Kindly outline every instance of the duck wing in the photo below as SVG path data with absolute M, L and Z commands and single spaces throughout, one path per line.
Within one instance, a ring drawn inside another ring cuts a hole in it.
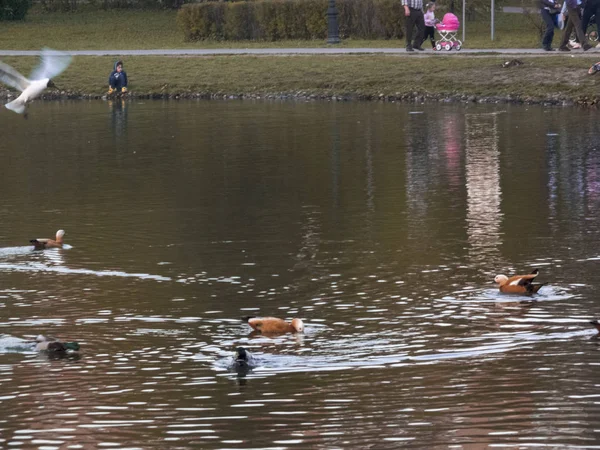
M 525 275 L 516 275 L 509 278 L 505 284 L 508 285 L 513 285 L 526 286 L 530 284 L 536 278 L 539 272 L 536 268 L 532 273 Z
M 72 58 L 72 56 L 66 53 L 55 50 L 44 48 L 41 53 L 41 60 L 39 65 L 31 72 L 31 80 L 51 79 L 57 76 L 65 70 L 70 65 Z
M 4 63 L 0 62 L 0 81 L 5 84 L 21 91 L 24 91 L 30 84 L 29 80 L 28 80 L 16 70 L 12 67 Z
M 57 341 L 52 341 L 48 343 L 47 347 L 47 351 L 52 352 L 65 352 L 67 349 L 65 345 L 61 342 Z

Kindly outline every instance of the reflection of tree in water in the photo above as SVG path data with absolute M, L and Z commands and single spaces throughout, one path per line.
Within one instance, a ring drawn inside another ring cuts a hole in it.
M 127 130 L 127 103 L 125 99 L 121 98 L 114 98 L 116 99 L 111 99 L 107 102 L 111 111 L 111 128 L 113 132 L 115 138 L 125 137 Z
M 435 184 L 438 177 L 438 146 L 435 140 L 435 132 L 431 132 L 430 126 L 427 122 L 427 118 L 422 115 L 411 115 L 406 123 L 405 133 L 406 139 L 406 188 L 408 215 L 417 229 L 413 231 L 424 230 L 423 220 L 427 214 L 429 204 L 428 194 L 435 189 Z
M 469 252 L 472 260 L 477 261 L 481 260 L 489 264 L 498 259 L 499 247 L 502 243 L 500 226 L 502 222 L 500 176 L 500 167 L 498 142 L 497 113 L 466 115 L 466 176 L 467 198 L 467 236 L 470 247 Z
M 461 132 L 457 115 L 448 115 L 444 120 L 442 127 L 443 137 L 444 141 L 443 144 L 446 162 L 446 172 L 448 180 L 448 187 L 454 192 L 458 191 L 463 187 L 461 161 L 462 151 Z
M 598 222 L 588 220 L 597 215 L 600 210 L 600 155 L 598 149 L 592 146 L 591 137 L 595 136 L 596 123 L 587 124 L 590 128 L 586 130 L 586 121 L 581 121 L 578 128 L 564 126 L 558 135 L 547 133 L 546 155 L 548 179 L 547 183 L 548 193 L 549 223 L 554 232 L 569 232 L 573 237 L 590 232 L 590 226 Z M 566 220 L 574 217 L 582 218 L 578 221 Z
M 302 237 L 301 240 L 302 244 L 295 258 L 298 262 L 294 266 L 294 270 L 303 269 L 313 270 L 318 263 L 317 258 L 321 241 L 321 213 L 315 207 L 309 206 L 305 206 L 303 210 Z

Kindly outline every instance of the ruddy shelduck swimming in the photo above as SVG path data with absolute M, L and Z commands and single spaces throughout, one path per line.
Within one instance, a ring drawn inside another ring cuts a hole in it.
M 539 269 L 534 269 L 530 274 L 524 275 L 517 275 L 510 277 L 510 278 L 504 275 L 497 275 L 494 280 L 495 282 L 499 284 L 499 288 L 500 292 L 505 293 L 530 295 L 538 292 L 541 287 L 548 283 L 536 284 L 532 282 L 539 273 Z
M 63 238 L 66 232 L 62 229 L 57 231 L 55 240 L 46 238 L 42 238 L 34 239 L 30 240 L 36 250 L 40 250 L 50 248 L 63 248 Z
M 247 316 L 242 319 L 247 322 L 253 329 L 263 334 L 274 334 L 297 333 L 303 332 L 304 326 L 301 319 L 296 318 L 289 322 L 279 318 L 271 317 L 262 317 L 262 318 L 250 316 Z

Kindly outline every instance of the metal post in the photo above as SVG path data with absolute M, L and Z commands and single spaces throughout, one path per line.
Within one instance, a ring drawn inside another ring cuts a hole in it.
M 493 0 L 491 0 L 491 38 L 492 42 L 494 40 L 495 24 L 495 1 Z
M 335 4 L 335 0 L 329 0 L 329 4 L 327 12 L 328 32 L 327 44 L 340 44 L 339 32 L 338 19 L 337 21 L 338 12 Z
M 463 44 L 465 41 L 466 19 L 466 0 L 463 0 L 462 20 L 462 38 Z

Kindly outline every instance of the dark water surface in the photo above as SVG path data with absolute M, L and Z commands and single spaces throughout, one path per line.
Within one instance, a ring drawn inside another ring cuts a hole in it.
M 93 102 L 33 104 L 29 121 L 3 111 L 0 158 L 0 448 L 181 448 L 429 448 L 600 448 L 600 343 L 588 321 L 600 315 L 600 122 L 596 111 L 534 107 L 370 104 L 134 101 L 125 105 Z M 534 303 L 498 294 L 492 282 L 494 275 L 527 272 L 539 267 L 541 282 L 548 282 Z M 306 333 L 272 338 L 253 336 L 239 318 L 251 314 L 304 319 Z M 81 356 L 57 359 L 33 353 L 24 341 L 40 333 L 81 342 Z M 226 370 L 236 345 L 252 350 L 260 366 L 243 378 Z M 33 237 L 52 237 L 58 228 L 66 229 L 67 249 L 33 252 L 27 243 Z

